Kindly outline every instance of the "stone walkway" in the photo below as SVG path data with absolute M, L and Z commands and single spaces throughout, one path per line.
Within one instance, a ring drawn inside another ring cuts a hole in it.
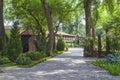
M 120 76 L 113 76 L 109 75 L 106 71 L 98 67 L 96 67 L 90 64 L 86 63 L 86 61 L 91 60 L 96 60 L 92 58 L 83 58 L 82 55 L 83 50 L 80 48 L 69 48 L 69 52 L 66 53 L 58 56 L 47 61 L 39 64 L 33 67 L 29 68 L 21 68 L 23 69 L 18 68 L 12 69 L 14 68 L 10 69 L 6 69 L 4 73 L 0 73 L 0 80 L 120 80 Z

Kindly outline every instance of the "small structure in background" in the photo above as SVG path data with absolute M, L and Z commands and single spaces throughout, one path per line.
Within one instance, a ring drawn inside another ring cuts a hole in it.
M 35 36 L 37 35 L 34 35 L 32 30 L 30 29 L 26 29 L 28 30 L 22 30 L 20 31 L 21 37 L 23 48 L 23 53 L 27 52 L 28 51 L 35 51 L 36 49 Z M 73 42 L 77 40 L 79 42 L 81 42 L 79 40 L 84 37 L 79 37 L 78 35 L 74 35 L 63 32 L 58 31 L 55 36 L 55 38 L 56 42 L 57 42 L 60 36 L 60 34 L 63 38 L 64 42 L 69 43 L 71 46 L 72 47 Z M 46 32 L 47 34 L 49 33 L 47 32 Z M 77 44 L 79 45 L 79 43 Z M 68 46 L 67 45 L 67 47 L 68 47 Z
M 77 35 L 74 35 L 63 32 L 58 31 L 55 36 L 55 40 L 57 41 L 58 40 L 60 35 L 63 37 L 64 42 L 73 42 L 75 40 L 76 36 Z
M 23 53 L 27 52 L 28 51 L 35 51 L 36 49 L 35 40 L 34 39 L 35 35 L 33 35 L 33 31 L 28 29 L 29 30 L 25 30 L 24 32 L 24 30 L 19 34 L 21 34 L 21 38 L 23 47 Z

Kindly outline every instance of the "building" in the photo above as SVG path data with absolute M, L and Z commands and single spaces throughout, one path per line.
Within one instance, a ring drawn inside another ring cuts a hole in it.
M 27 52 L 28 51 L 35 51 L 36 49 L 36 47 L 34 37 L 32 30 L 27 30 L 23 31 L 20 33 L 21 35 L 22 44 L 23 48 L 23 53 Z
M 20 31 L 21 37 L 23 48 L 23 52 L 31 51 L 35 51 L 36 49 L 35 36 L 37 36 L 33 34 L 32 30 L 28 30 L 30 29 L 26 30 L 22 30 Z M 71 43 L 76 40 L 79 39 L 79 36 L 74 35 L 63 32 L 58 31 L 55 36 L 56 43 L 60 36 L 64 37 L 63 38 L 64 42 Z M 47 33 L 48 33 L 48 32 L 47 31 Z

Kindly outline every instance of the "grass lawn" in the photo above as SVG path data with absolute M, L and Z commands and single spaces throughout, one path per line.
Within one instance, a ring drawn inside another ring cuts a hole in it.
M 24 68 L 31 67 L 45 61 L 52 58 L 56 56 L 64 53 L 65 52 L 67 51 L 59 51 L 57 52 L 53 52 L 55 53 L 51 56 L 42 58 L 38 60 L 32 61 L 31 64 L 27 65 L 17 65 L 17 64 L 12 62 L 4 64 L 0 64 L 0 67 L 19 67 Z
M 4 64 L 1 64 L 0 67 L 23 67 L 23 68 L 27 67 L 31 67 L 37 64 L 45 61 L 53 57 L 46 57 L 41 59 L 33 61 L 32 61 L 30 65 L 17 65 L 17 64 L 12 62 Z
M 107 70 L 111 75 L 120 76 L 120 63 L 116 63 L 110 64 L 105 63 L 104 60 L 98 60 L 91 62 L 93 65 L 98 66 Z

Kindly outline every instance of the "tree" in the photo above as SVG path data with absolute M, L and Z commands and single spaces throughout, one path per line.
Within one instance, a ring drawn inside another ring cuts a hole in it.
M 46 2 L 46 0 L 41 0 L 42 5 L 44 10 L 46 19 L 47 21 L 49 33 L 49 37 L 47 45 L 47 49 L 46 52 L 49 57 L 52 53 L 53 47 L 53 38 L 54 32 L 52 20 L 50 8 L 48 6 Z
M 3 53 L 3 49 L 5 48 L 6 44 L 6 39 L 4 26 L 3 15 L 3 0 L 0 0 L 0 54 Z
M 26 29 L 32 29 L 34 35 L 36 35 L 35 39 L 36 43 L 36 47 L 39 52 L 44 47 L 45 47 L 44 50 L 46 47 L 46 45 L 44 45 L 46 37 L 46 30 L 47 30 L 45 18 L 43 9 L 42 8 L 40 0 L 30 0 L 32 1 L 26 0 L 21 0 L 23 1 L 19 0 L 9 0 L 9 2 L 6 2 L 7 5 L 10 10 L 6 10 L 8 11 L 6 16 L 7 18 L 7 20 L 12 20 L 10 21 L 14 20 L 14 18 L 18 20 L 19 20 L 21 28 Z M 40 6 L 35 6 L 38 5 Z
M 91 12 L 91 6 L 92 0 L 84 0 L 84 6 L 85 14 L 86 26 L 86 37 L 90 37 L 91 35 L 91 26 L 92 28 L 91 24 L 92 26 L 91 19 L 92 21 Z
M 94 44 L 93 40 L 95 38 L 95 34 L 94 29 L 92 18 L 91 11 L 92 0 L 84 0 L 84 7 L 85 13 L 86 27 L 86 37 L 91 37 L 92 35 L 93 39 L 91 39 L 90 42 L 90 53 L 92 57 L 94 53 Z M 91 32 L 92 32 L 92 33 L 91 34 Z
M 7 48 L 7 53 L 8 57 L 11 61 L 15 62 L 17 58 L 22 52 L 22 47 L 20 35 L 19 33 L 18 22 L 15 22 L 12 29 L 11 30 L 10 37 Z
M 49 1 L 48 3 L 52 12 L 52 15 L 51 13 L 53 20 L 54 34 L 54 40 L 53 38 L 54 43 L 53 48 L 55 51 L 56 47 L 55 40 L 55 36 L 56 34 L 59 30 L 60 25 L 64 26 L 62 25 L 65 24 L 68 22 L 69 19 L 69 21 L 73 19 L 70 17 L 74 15 L 71 13 L 76 13 L 74 12 L 76 9 L 77 8 L 70 6 L 74 4 L 70 1 L 69 0 L 69 4 L 67 0 L 59 0 L 55 1 L 57 0 L 51 0 L 53 1 Z M 60 7 L 57 7 L 58 6 Z

